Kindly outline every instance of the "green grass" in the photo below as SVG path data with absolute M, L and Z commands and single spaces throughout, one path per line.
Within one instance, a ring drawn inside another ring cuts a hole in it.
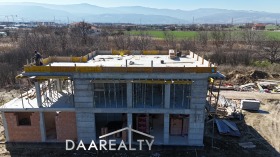
M 193 31 L 167 31 L 169 32 L 173 34 L 174 34 L 174 35 L 177 39 L 181 39 L 192 38 L 196 36 L 197 34 L 197 32 Z M 152 36 L 152 37 L 162 39 L 164 38 L 164 32 L 162 31 L 143 31 L 146 32 Z M 140 31 L 130 31 L 128 32 L 132 35 L 139 35 L 140 33 Z M 128 33 L 127 31 L 126 33 Z
M 272 25 L 268 25 L 264 28 L 267 30 L 275 29 L 273 30 L 275 30 L 280 28 L 280 26 Z
M 280 40 L 280 31 L 266 31 L 265 34 L 266 35 L 269 37 L 274 38 Z
M 190 39 L 197 36 L 198 33 L 195 31 L 169 31 L 167 32 L 173 33 L 176 38 L 180 40 L 181 39 Z M 149 34 L 151 36 L 155 38 L 162 39 L 164 39 L 164 32 L 159 30 L 151 30 L 147 31 L 143 31 Z M 275 38 L 280 40 L 280 31 L 264 31 L 264 34 L 268 36 L 268 37 Z M 132 31 L 127 31 L 124 33 L 130 33 L 132 35 L 139 35 L 140 33 L 140 31 L 136 31 L 134 30 Z M 235 32 L 235 36 L 240 38 L 242 32 L 238 30 L 237 30 L 233 32 Z M 210 33 L 209 36 L 210 37 L 211 37 Z

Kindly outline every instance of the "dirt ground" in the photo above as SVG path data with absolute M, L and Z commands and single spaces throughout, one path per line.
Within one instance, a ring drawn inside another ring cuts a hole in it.
M 214 137 L 212 133 L 212 120 L 206 122 L 205 128 L 204 147 L 200 148 L 186 147 L 173 147 L 153 146 L 151 151 L 116 151 L 118 152 L 106 151 L 99 152 L 93 151 L 65 151 L 65 145 L 62 143 L 40 144 L 36 144 L 8 143 L 9 144 L 4 143 L 4 129 L 2 123 L 2 119 L 0 119 L 0 157 L 17 156 L 37 156 L 87 156 L 110 157 L 108 156 L 121 157 L 127 157 L 131 156 L 140 157 L 169 157 L 173 156 L 180 157 L 193 156 L 208 157 L 212 157 L 220 156 L 224 157 L 245 156 L 260 157 L 264 156 L 273 157 L 280 157 L 280 121 L 278 120 L 280 117 L 280 95 L 264 93 L 250 92 L 222 91 L 221 94 L 228 98 L 237 100 L 245 98 L 256 98 L 262 101 L 262 104 L 259 112 L 253 112 L 243 111 L 244 116 L 244 120 L 234 120 L 238 127 L 242 135 L 240 138 L 226 136 L 222 136 L 218 134 L 216 126 L 214 128 Z M 238 144 L 240 142 L 251 142 L 256 145 L 256 148 L 250 149 L 241 148 Z M 18 91 L 7 91 L 13 93 L 16 95 Z M 213 144 L 214 148 L 212 148 L 212 138 L 213 140 Z
M 20 94 L 20 91 L 19 90 L 11 89 L 2 89 L 4 88 L 0 89 L 0 105 L 2 105 L 7 102 L 15 98 L 16 96 L 17 98 Z
M 270 144 L 279 152 L 280 152 L 280 120 L 279 122 L 280 114 L 280 100 L 267 100 L 261 107 L 261 113 L 244 112 L 246 124 L 251 126 Z
M 245 121 L 246 125 L 247 125 L 255 129 L 259 135 L 260 134 L 272 147 L 274 147 L 276 151 L 280 152 L 280 120 L 279 122 L 280 114 L 280 94 L 261 93 L 259 92 L 248 92 L 226 91 L 221 91 L 223 92 L 219 93 L 227 98 L 236 100 L 245 99 L 255 99 L 261 101 L 261 106 L 259 111 L 257 112 L 242 111 Z

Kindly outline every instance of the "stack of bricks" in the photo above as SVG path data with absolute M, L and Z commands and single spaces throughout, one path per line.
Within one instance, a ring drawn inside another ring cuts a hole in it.
M 9 135 L 9 138 L 10 142 L 15 142 L 13 141 L 20 142 L 41 142 L 40 121 L 40 116 L 39 112 L 35 112 L 31 114 L 30 118 L 31 122 L 31 125 L 18 125 L 18 123 L 16 113 L 12 112 L 7 112 L 9 113 L 5 113 L 5 118 L 6 118 Z
M 76 116 L 75 112 L 61 112 L 57 115 L 56 119 L 56 123 L 57 139 L 58 141 L 65 142 L 66 139 L 77 140 L 77 135 L 76 120 Z

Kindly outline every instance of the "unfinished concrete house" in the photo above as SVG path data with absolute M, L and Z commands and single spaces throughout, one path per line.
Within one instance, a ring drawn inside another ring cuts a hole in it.
M 43 59 L 43 66 L 35 66 L 31 64 L 24 65 L 24 71 L 17 78 L 23 87 L 30 85 L 29 89 L 21 88 L 21 96 L 3 105 L 1 109 L 5 131 L 6 141 L 11 142 L 64 142 L 67 138 L 76 141 L 81 140 L 85 143 L 89 143 L 93 140 L 98 140 L 101 135 L 126 127 L 130 125 L 134 129 L 154 136 L 154 144 L 161 145 L 178 145 L 203 146 L 205 110 L 209 77 L 222 77 L 214 65 L 190 51 L 177 52 L 170 50 L 165 52 L 159 51 L 114 51 L 95 51 L 81 57 L 50 57 Z M 127 132 L 123 132 L 108 137 L 127 141 Z M 143 137 L 134 133 L 132 142 Z

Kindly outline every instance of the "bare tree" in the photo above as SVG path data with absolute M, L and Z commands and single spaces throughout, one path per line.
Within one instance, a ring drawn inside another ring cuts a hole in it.
M 63 28 L 56 28 L 55 33 L 56 36 L 59 44 L 62 51 L 65 51 L 68 45 L 69 40 L 68 37 L 69 39 L 68 34 L 68 29 L 65 27 L 61 27 Z
M 260 38 L 264 37 L 263 33 L 262 35 L 262 32 L 250 30 L 248 29 L 247 29 L 243 31 L 242 34 L 243 41 L 247 44 L 245 45 L 248 45 L 250 49 L 252 49 L 254 44 L 259 41 Z
M 55 41 L 52 37 L 52 29 L 48 27 L 41 26 L 34 29 L 30 32 L 29 31 L 27 39 L 28 41 L 29 47 L 30 47 L 32 51 L 37 50 L 41 52 L 47 53 L 48 52 L 52 52 L 55 48 L 54 43 L 55 45 Z
M 272 37 L 270 38 L 266 38 L 262 41 L 258 42 L 260 44 L 258 44 L 263 51 L 258 53 L 262 56 L 262 57 L 268 60 L 272 63 L 279 63 L 280 61 L 280 43 L 279 39 L 275 38 L 276 37 Z
M 176 49 L 176 43 L 177 43 L 175 35 L 171 32 L 169 31 L 164 31 L 164 36 L 165 44 L 166 44 L 168 48 L 172 49 Z
M 73 36 L 77 39 L 79 39 L 79 42 L 80 40 L 82 45 L 87 45 L 88 41 L 88 35 L 90 34 L 91 26 L 90 24 L 85 22 L 86 21 L 82 21 L 82 22 L 77 23 L 72 29 L 71 31 Z
M 115 45 L 117 49 L 122 50 L 129 50 L 131 47 L 132 40 L 132 36 L 129 34 L 125 34 L 117 35 L 117 34 L 113 36 L 113 40 Z
M 8 32 L 8 36 L 9 36 L 12 42 L 17 42 L 19 38 L 20 30 L 9 30 Z
M 152 39 L 150 34 L 147 32 L 141 30 L 140 33 L 133 37 L 132 48 L 136 50 L 147 50 L 151 47 L 152 43 Z
M 237 41 L 235 32 L 233 31 L 226 31 L 225 34 L 225 44 L 231 51 L 233 49 L 234 45 L 236 42 Z
M 183 50 L 190 50 L 194 52 L 197 50 L 196 42 L 195 38 L 191 39 L 184 39 L 180 41 L 180 48 Z
M 221 47 L 223 45 L 224 45 L 226 37 L 226 35 L 225 31 L 221 30 L 216 28 L 215 30 L 211 32 L 211 35 L 213 42 L 217 49 Z
M 201 44 L 204 49 L 207 48 L 209 37 L 208 33 L 209 35 L 208 31 L 199 31 L 198 34 L 198 40 L 200 44 Z

